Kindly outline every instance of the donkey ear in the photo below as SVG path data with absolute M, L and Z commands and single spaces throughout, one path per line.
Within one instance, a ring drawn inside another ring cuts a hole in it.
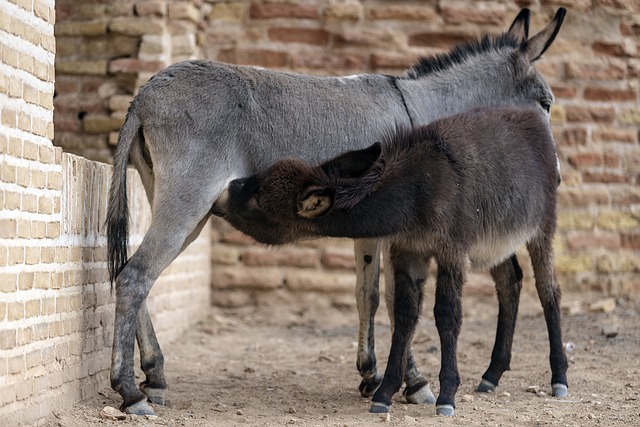
M 566 12 L 565 8 L 561 7 L 558 10 L 554 18 L 545 28 L 525 42 L 522 47 L 523 51 L 526 53 L 530 63 L 532 63 L 541 57 L 542 55 L 553 42 L 563 22 Z
M 516 17 L 510 27 L 507 33 L 513 37 L 521 43 L 525 42 L 528 38 L 530 19 L 531 14 L 529 8 L 523 8 Z
M 311 219 L 321 216 L 329 212 L 333 207 L 335 199 L 335 193 L 332 188 L 324 187 L 312 186 L 305 189 L 299 198 L 298 203 L 298 210 L 297 214 L 302 217 Z
M 365 174 L 373 165 L 379 157 L 381 153 L 381 144 L 377 142 L 367 148 L 360 150 L 350 151 L 339 156 L 321 165 L 321 169 L 328 175 L 336 176 L 342 178 L 358 178 Z

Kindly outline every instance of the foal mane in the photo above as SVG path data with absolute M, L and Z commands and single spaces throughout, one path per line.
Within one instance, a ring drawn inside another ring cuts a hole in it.
M 426 57 L 421 57 L 407 72 L 407 78 L 414 79 L 418 79 L 429 74 L 445 70 L 454 65 L 462 63 L 475 56 L 492 51 L 500 51 L 506 48 L 514 49 L 520 47 L 520 41 L 512 34 L 506 32 L 497 36 L 485 35 L 479 39 L 469 41 L 455 46 L 448 52 Z

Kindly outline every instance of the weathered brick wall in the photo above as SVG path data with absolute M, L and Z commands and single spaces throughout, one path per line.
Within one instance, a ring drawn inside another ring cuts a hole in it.
M 198 56 L 216 60 L 323 75 L 374 72 L 399 74 L 419 56 L 447 50 L 451 45 L 484 34 L 504 31 L 522 6 L 532 8 L 532 33 L 547 23 L 560 5 L 568 8 L 567 18 L 556 41 L 538 65 L 554 88 L 557 97 L 552 116 L 565 178 L 560 191 L 560 218 L 556 243 L 558 275 L 565 289 L 638 296 L 640 291 L 640 194 L 638 178 L 640 169 L 638 82 L 640 71 L 640 7 L 638 3 L 603 0 L 437 1 L 322 0 L 312 1 L 214 0 L 86 2 L 79 8 L 71 0 L 58 1 L 60 22 L 56 30 L 59 51 L 57 73 L 59 84 L 56 99 L 56 144 L 107 160 L 119 125 L 134 89 L 158 68 L 186 57 Z M 288 247 L 279 251 L 257 247 L 221 223 L 214 233 L 214 302 L 232 305 L 325 298 L 328 302 L 353 304 L 353 261 L 349 242 L 330 240 Z M 98 69 L 89 73 L 85 68 L 98 64 Z M 116 54 L 112 49 L 129 49 Z
M 51 142 L 53 136 L 54 54 L 54 0 L 19 1 L 11 2 L 0 0 L 0 262 L 0 426 L 35 424 L 55 409 L 61 409 L 108 386 L 108 379 L 112 338 L 114 303 L 106 269 L 106 240 L 102 233 L 106 210 L 106 191 L 109 184 L 110 166 L 65 153 Z M 206 314 L 210 304 L 210 240 L 205 232 L 161 277 L 149 297 L 149 307 L 161 342 L 167 342 Z M 139 244 L 150 217 L 149 208 L 137 173 L 130 171 L 128 179 L 133 214 L 131 232 L 132 245 Z

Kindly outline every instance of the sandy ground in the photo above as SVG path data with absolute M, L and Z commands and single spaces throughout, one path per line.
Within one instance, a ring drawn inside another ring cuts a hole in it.
M 593 312 L 588 307 L 593 301 L 583 301 L 576 295 L 564 295 L 564 305 L 570 308 L 563 318 L 563 338 L 576 346 L 570 353 L 569 397 L 561 400 L 550 397 L 547 334 L 539 303 L 526 294 L 522 301 L 513 351 L 512 371 L 505 373 L 497 392 L 479 395 L 473 391 L 489 361 L 494 335 L 497 304 L 493 298 L 464 297 L 464 322 L 459 345 L 459 366 L 462 382 L 457 397 L 456 415 L 452 418 L 436 416 L 434 406 L 406 404 L 400 392 L 395 398 L 389 417 L 367 413 L 370 402 L 358 394 L 359 376 L 355 368 L 356 313 L 354 309 L 307 309 L 300 307 L 231 311 L 212 308 L 210 317 L 178 340 L 164 347 L 169 386 L 167 407 L 154 406 L 157 416 L 152 418 L 130 416 L 118 421 L 101 419 L 99 413 L 106 406 L 119 407 L 119 396 L 107 388 L 98 396 L 50 416 L 45 425 L 70 427 L 89 426 L 339 426 L 401 425 L 530 426 L 640 426 L 640 304 L 619 300 L 612 312 Z M 438 391 L 439 347 L 432 314 L 429 307 L 425 312 L 414 341 L 414 352 L 421 371 L 429 376 L 434 393 Z M 377 318 L 378 367 L 384 368 L 390 340 L 386 311 L 382 307 Z M 606 337 L 602 328 L 613 328 L 614 337 Z M 431 307 L 432 301 L 427 297 L 426 306 Z

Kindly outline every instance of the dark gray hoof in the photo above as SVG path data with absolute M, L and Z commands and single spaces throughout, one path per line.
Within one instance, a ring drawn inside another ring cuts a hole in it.
M 121 408 L 122 411 L 128 414 L 139 415 L 139 416 L 154 415 L 154 411 L 148 403 L 146 399 L 131 405 L 127 407 Z
M 454 408 L 452 405 L 444 404 L 442 405 L 437 405 L 436 408 L 436 414 L 438 415 L 451 417 L 454 416 L 454 412 L 455 412 Z
M 372 402 L 369 412 L 372 413 L 388 413 L 390 410 L 390 405 L 380 402 Z
M 162 388 L 155 388 L 145 387 L 144 385 L 140 385 L 140 390 L 147 396 L 148 400 L 155 404 L 165 406 L 166 402 L 165 397 L 166 389 Z
M 568 393 L 568 388 L 566 385 L 559 383 L 555 383 L 557 384 L 552 384 L 552 394 L 554 397 L 561 398 L 567 397 Z
M 408 402 L 414 404 L 427 404 L 431 405 L 436 403 L 436 398 L 430 389 L 429 385 L 425 384 L 422 388 L 410 394 L 406 394 L 405 397 Z
M 478 392 L 486 393 L 495 391 L 496 387 L 496 385 L 485 379 L 482 379 L 480 384 L 477 387 L 475 391 Z
M 363 378 L 359 386 L 359 391 L 362 397 L 371 397 L 375 392 L 378 388 L 382 381 L 382 377 L 376 373 L 376 374 L 366 378 Z

